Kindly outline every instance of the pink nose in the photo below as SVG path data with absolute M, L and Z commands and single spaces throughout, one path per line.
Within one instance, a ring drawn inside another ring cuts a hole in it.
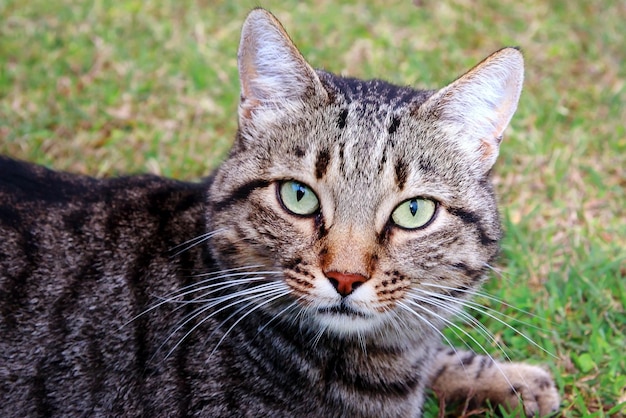
M 368 281 L 366 277 L 359 274 L 353 274 L 336 272 L 335 270 L 330 272 L 325 272 L 326 276 L 337 291 L 342 297 L 345 297 L 352 293 L 356 288 L 366 281 Z

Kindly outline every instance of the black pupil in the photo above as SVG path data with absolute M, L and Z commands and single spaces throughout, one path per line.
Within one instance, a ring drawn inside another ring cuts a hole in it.
M 297 201 L 299 201 L 304 197 L 305 193 L 305 189 L 302 185 L 298 184 L 296 186 L 296 197 Z
M 418 209 L 418 203 L 416 199 L 414 199 L 410 201 L 410 205 L 409 206 L 412 217 L 413 215 L 414 217 Z

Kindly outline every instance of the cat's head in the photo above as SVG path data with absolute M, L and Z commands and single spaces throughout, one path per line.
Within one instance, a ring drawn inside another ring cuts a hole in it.
M 460 78 L 438 91 L 418 91 L 385 83 L 344 78 L 312 69 L 295 47 L 278 21 L 267 10 L 254 9 L 244 24 L 239 52 L 241 95 L 238 137 L 229 157 L 217 171 L 210 192 L 209 228 L 217 232 L 211 240 L 214 255 L 223 269 L 249 269 L 251 296 L 259 308 L 285 313 L 336 334 L 361 334 L 387 327 L 429 330 L 432 324 L 438 329 L 459 306 L 455 299 L 463 299 L 480 283 L 489 264 L 497 254 L 501 230 L 489 174 L 497 156 L 502 135 L 516 108 L 523 80 L 522 53 L 509 47 L 495 53 Z

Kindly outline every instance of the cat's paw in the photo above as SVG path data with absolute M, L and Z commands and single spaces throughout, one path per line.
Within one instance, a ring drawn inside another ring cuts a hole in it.
M 520 400 L 523 404 L 524 411 L 527 417 L 541 416 L 541 417 L 553 415 L 559 411 L 560 403 L 560 397 L 552 377 L 547 371 L 540 367 L 532 365 L 519 363 L 499 363 L 501 370 L 500 374 L 502 379 L 506 378 L 507 382 L 501 382 L 503 386 L 496 384 L 491 388 L 492 396 L 487 395 L 487 398 L 494 402 L 513 408 L 517 407 Z
M 444 403 L 448 401 L 461 401 L 468 400 L 471 404 L 476 406 L 488 402 L 492 405 L 501 405 L 510 410 L 515 410 L 522 401 L 525 415 L 529 417 L 540 416 L 544 417 L 552 415 L 559 411 L 560 403 L 559 393 L 549 372 L 538 366 L 522 363 L 495 362 L 491 358 L 477 355 L 471 352 L 442 351 L 438 353 L 437 360 L 438 369 L 434 373 L 431 384 L 432 389 Z

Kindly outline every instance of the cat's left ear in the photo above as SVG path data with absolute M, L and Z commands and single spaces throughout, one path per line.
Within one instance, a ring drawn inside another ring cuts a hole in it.
M 455 81 L 434 94 L 418 109 L 418 113 L 430 120 L 436 119 L 435 123 L 444 133 L 466 151 L 484 173 L 491 169 L 497 158 L 503 133 L 516 110 L 521 93 L 524 75 L 522 52 L 514 48 L 505 48 L 493 54 Z
M 298 114 L 305 104 L 317 100 L 328 100 L 328 95 L 317 74 L 300 53 L 278 20 L 269 12 L 258 7 L 250 12 L 243 25 L 238 55 L 238 63 L 241 87 L 240 114 L 240 123 L 244 124 L 250 120 L 271 120 L 284 114 Z M 257 114 L 262 119 L 254 119 Z

